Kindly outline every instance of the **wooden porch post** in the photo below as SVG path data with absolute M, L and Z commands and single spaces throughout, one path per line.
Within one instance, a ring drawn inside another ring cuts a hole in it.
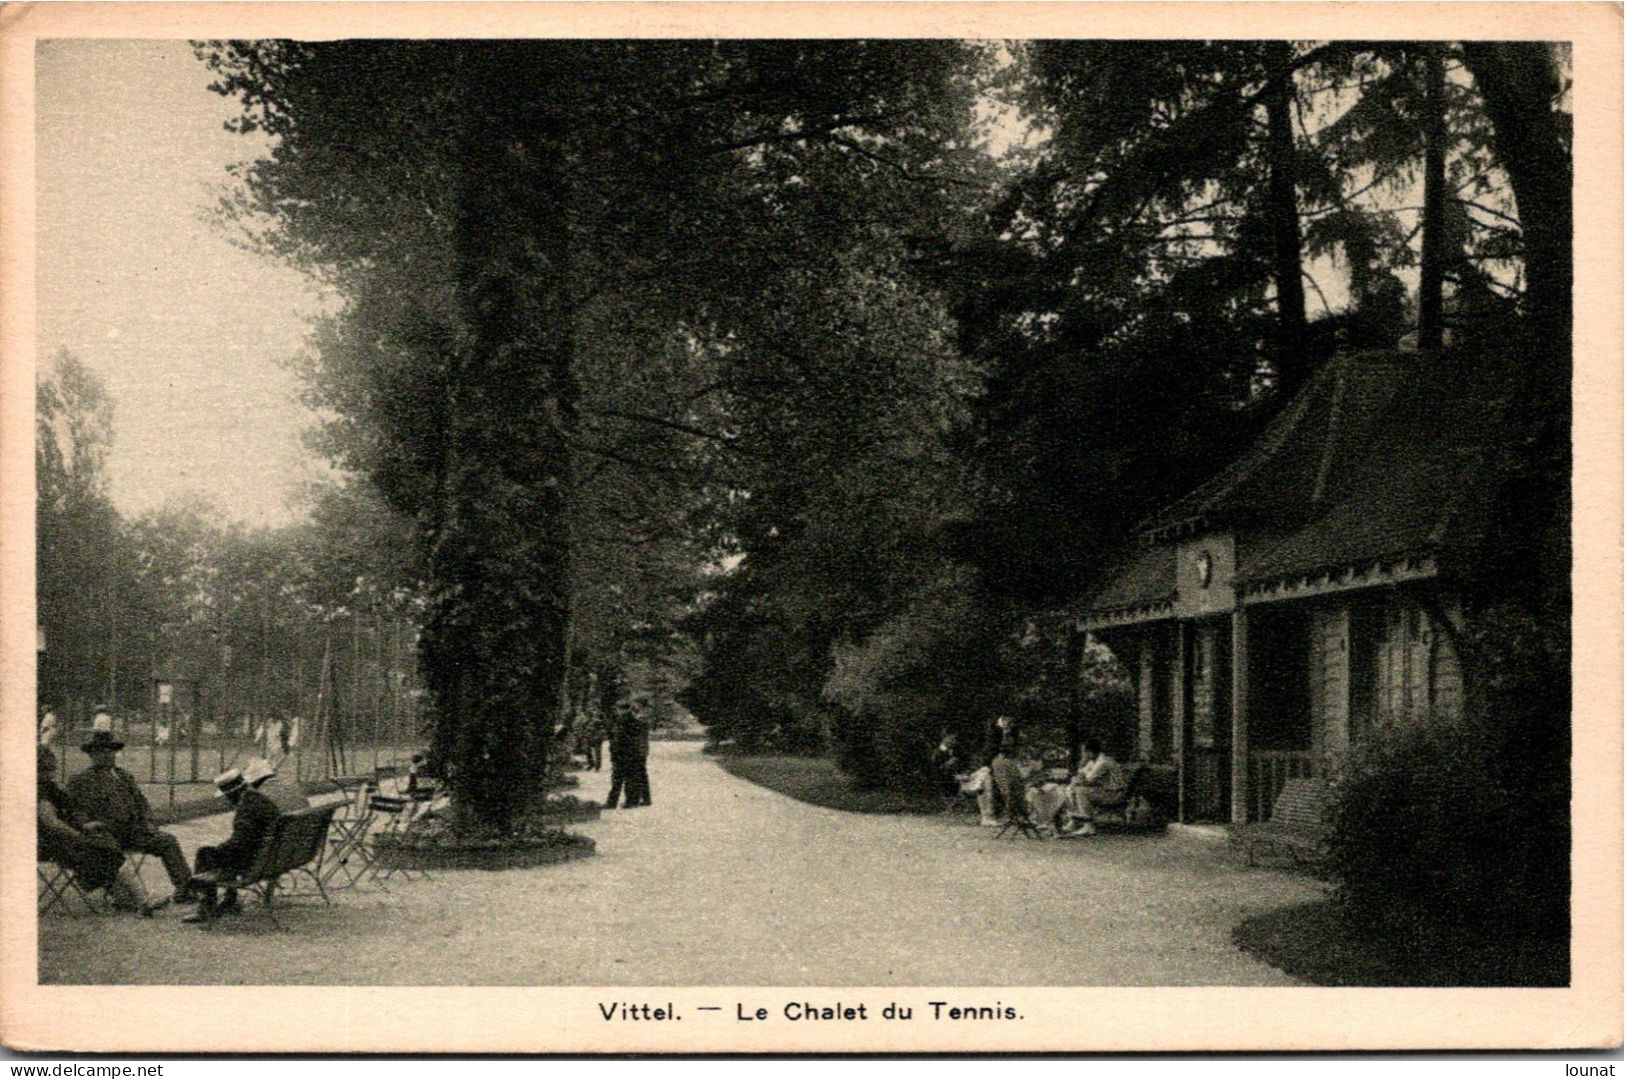
M 1186 818 L 1186 748 L 1187 700 L 1186 683 L 1187 657 L 1185 625 L 1176 619 L 1172 624 L 1172 633 L 1174 638 L 1173 659 L 1170 672 L 1171 684 L 1171 712 L 1172 746 L 1177 768 L 1177 819 L 1182 823 Z
M 1136 749 L 1139 756 L 1145 759 L 1151 758 L 1155 715 L 1156 682 L 1156 642 L 1154 633 L 1147 633 L 1140 641 L 1136 698 L 1138 711 Z
M 1066 664 L 1068 687 L 1068 707 L 1066 721 L 1067 746 L 1068 750 L 1067 765 L 1069 772 L 1075 772 L 1079 766 L 1081 755 L 1083 696 L 1081 667 L 1085 644 L 1085 633 L 1074 624 L 1068 627 L 1066 649 Z
M 1248 790 L 1249 752 L 1248 729 L 1248 625 L 1246 609 L 1238 605 L 1232 615 L 1232 653 L 1231 701 L 1232 713 L 1231 765 L 1231 818 L 1234 823 L 1243 824 L 1248 820 Z

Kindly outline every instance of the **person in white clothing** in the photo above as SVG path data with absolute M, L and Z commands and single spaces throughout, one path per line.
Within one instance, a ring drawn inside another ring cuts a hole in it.
M 1085 739 L 1083 762 L 1068 786 L 1068 807 L 1075 824 L 1066 834 L 1095 835 L 1094 810 L 1097 804 L 1114 804 L 1121 802 L 1127 789 L 1127 776 L 1120 764 L 1104 752 L 1098 738 Z

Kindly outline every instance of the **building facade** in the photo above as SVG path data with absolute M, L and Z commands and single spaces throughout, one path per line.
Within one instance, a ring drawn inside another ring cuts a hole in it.
M 1395 352 L 1340 356 L 1321 369 L 1236 462 L 1141 526 L 1138 545 L 1076 613 L 1075 628 L 1105 642 L 1136 675 L 1139 754 L 1178 770 L 1179 820 L 1242 822 L 1267 818 L 1273 799 L 1288 777 L 1326 773 L 1353 747 L 1394 721 L 1460 715 L 1464 687 L 1456 642 L 1463 629 L 1456 572 L 1480 538 L 1475 532 L 1498 401 L 1474 390 L 1458 356 Z

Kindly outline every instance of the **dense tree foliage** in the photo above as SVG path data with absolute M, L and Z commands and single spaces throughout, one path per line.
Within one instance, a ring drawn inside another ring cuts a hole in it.
M 38 622 L 45 650 L 39 654 L 38 699 L 44 705 L 76 711 L 139 689 L 148 676 L 129 637 L 139 623 L 129 566 L 132 555 L 107 489 L 106 461 L 112 438 L 113 404 L 102 381 L 74 355 L 62 351 L 41 372 L 36 389 L 36 440 L 35 447 Z
M 436 742 L 473 824 L 504 829 L 521 810 L 565 694 L 577 573 L 579 521 L 576 474 L 596 448 L 630 466 L 682 478 L 686 464 L 583 443 L 582 386 L 602 339 L 582 329 L 637 302 L 638 351 L 657 352 L 675 340 L 703 352 L 737 353 L 738 312 L 761 280 L 790 280 L 805 257 L 822 255 L 827 236 L 844 243 L 838 188 L 812 181 L 817 170 L 880 176 L 949 158 L 936 116 L 969 99 L 951 91 L 963 50 L 956 44 L 681 42 L 436 43 L 224 44 L 206 51 L 225 92 L 244 100 L 244 124 L 278 138 L 271 155 L 244 171 L 244 207 L 273 216 L 266 246 L 336 277 L 353 298 L 320 362 L 338 373 L 317 392 L 341 413 L 341 453 L 367 469 L 389 501 L 419 524 L 430 584 L 422 661 L 440 718 Z M 808 253 L 785 224 L 812 218 L 811 204 L 825 212 Z M 699 428 L 687 413 L 661 413 L 655 425 Z
M 1545 403 L 1527 433 L 1498 448 L 1503 507 L 1540 506 L 1522 561 L 1538 585 L 1514 603 L 1559 637 L 1566 629 L 1566 582 L 1544 572 L 1566 533 L 1566 456 L 1568 163 L 1561 57 L 1543 46 L 1384 42 L 648 42 L 228 43 L 203 50 L 251 127 L 275 136 L 270 156 L 243 169 L 237 213 L 267 248 L 333 279 L 347 307 L 321 330 L 306 372 L 312 400 L 332 416 L 319 442 L 412 526 L 425 590 L 423 663 L 454 785 L 482 825 L 504 827 L 557 719 L 625 692 L 628 674 L 682 693 L 718 739 L 832 751 L 865 783 L 906 783 L 941 728 L 974 735 L 993 711 L 1017 708 L 1064 740 L 1122 722 L 1123 680 L 1068 637 L 1057 611 L 1088 592 L 1121 554 L 1135 521 L 1218 469 L 1337 347 L 1394 346 L 1407 331 L 1481 352 L 1508 392 Z M 1019 151 L 990 152 L 989 128 L 1001 121 L 1029 135 Z M 1471 683 L 1496 687 L 1492 660 L 1462 640 Z

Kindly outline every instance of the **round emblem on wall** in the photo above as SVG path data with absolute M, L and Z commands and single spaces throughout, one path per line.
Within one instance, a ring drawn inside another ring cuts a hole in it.
M 1196 566 L 1199 584 L 1201 588 L 1206 589 L 1210 584 L 1212 577 L 1213 563 L 1211 555 L 1207 550 L 1202 550 L 1196 558 Z

